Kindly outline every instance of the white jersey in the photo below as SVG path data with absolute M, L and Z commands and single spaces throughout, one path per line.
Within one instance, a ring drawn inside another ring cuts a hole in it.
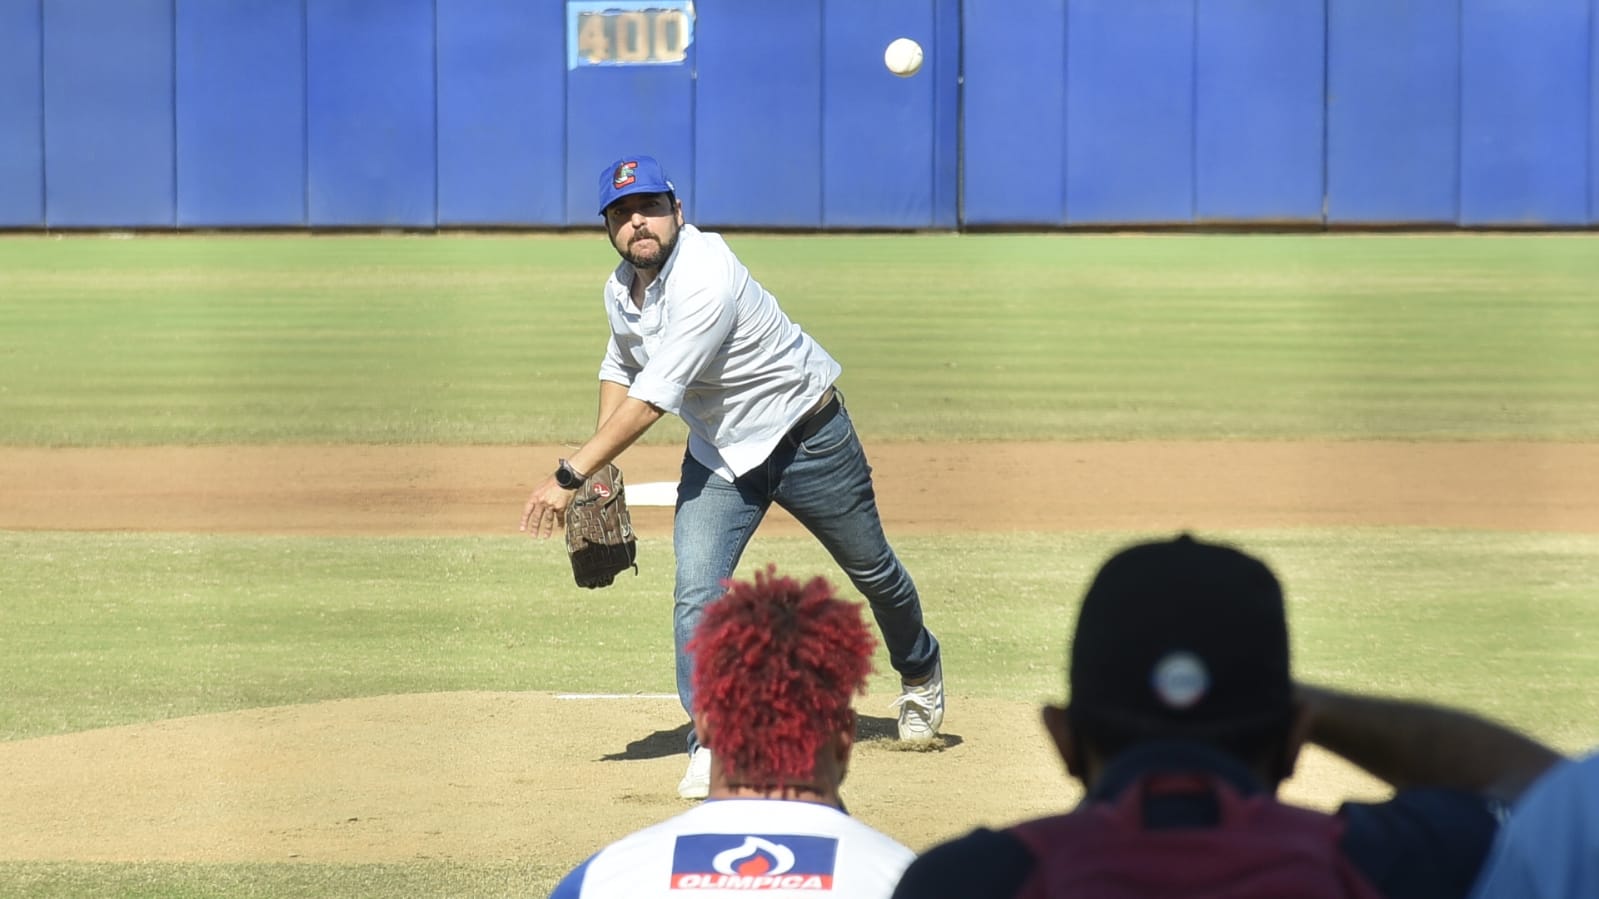
M 628 395 L 680 416 L 690 429 L 689 453 L 702 464 L 729 482 L 763 462 L 793 425 L 812 409 L 842 372 L 839 364 L 781 310 L 775 297 L 757 282 L 720 236 L 685 224 L 680 230 L 675 250 L 645 292 L 642 308 L 634 306 L 629 292 L 634 274 L 631 264 L 622 262 L 606 282 L 606 311 L 612 334 L 599 374 L 600 379 L 629 386 Z
M 551 894 L 551 899 L 652 899 L 743 896 L 783 899 L 803 897 L 850 899 L 888 899 L 914 855 L 909 849 L 833 807 L 809 802 L 759 799 L 708 800 L 690 811 L 626 837 L 601 850 L 564 878 Z

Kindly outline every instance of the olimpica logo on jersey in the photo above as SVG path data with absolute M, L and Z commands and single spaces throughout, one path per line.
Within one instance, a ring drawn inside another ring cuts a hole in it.
M 804 890 L 831 891 L 833 884 L 838 842 L 835 838 L 797 835 L 696 834 L 678 836 L 674 850 L 670 888 L 677 890 Z

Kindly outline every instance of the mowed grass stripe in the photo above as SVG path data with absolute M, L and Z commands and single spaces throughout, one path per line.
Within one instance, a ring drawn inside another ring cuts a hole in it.
M 1587 439 L 1599 432 L 1599 301 L 1599 243 L 1592 236 L 1078 235 L 729 236 L 759 279 L 845 364 L 844 386 L 868 440 L 1227 438 Z M 498 444 L 582 439 L 591 423 L 597 366 L 606 338 L 598 287 L 616 259 L 597 232 L 591 235 L 307 237 L 13 238 L 0 240 L 0 443 L 19 445 L 325 442 Z M 676 442 L 683 432 L 669 422 L 645 441 Z
M 454 690 L 671 693 L 669 537 L 644 540 L 640 576 L 622 578 L 601 596 L 575 588 L 560 545 L 517 538 L 338 538 L 0 532 L 0 624 L 8 638 L 1 662 L 0 739 L 13 740 L 172 717 L 351 697 Z M 1599 536 L 1393 529 L 1316 530 L 1208 535 L 1237 541 L 1259 553 L 1279 571 L 1288 590 L 1300 674 L 1350 687 L 1455 701 L 1505 717 L 1563 745 L 1599 745 L 1599 698 L 1584 686 L 1599 679 L 1591 573 L 1599 563 Z M 919 580 L 928 617 L 947 650 L 948 673 L 957 695 L 1033 701 L 1063 696 L 1065 649 L 1078 598 L 1100 559 L 1138 534 L 918 535 L 896 540 L 896 548 Z M 826 573 L 858 602 L 819 546 L 809 538 L 756 536 L 740 574 L 771 561 L 784 570 Z M 880 650 L 872 694 L 894 696 L 894 674 Z

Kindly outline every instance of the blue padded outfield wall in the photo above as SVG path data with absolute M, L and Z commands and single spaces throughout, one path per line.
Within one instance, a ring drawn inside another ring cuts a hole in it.
M 1587 227 L 1599 225 L 1599 0 L 507 0 L 0 0 L 0 228 L 315 228 L 566 227 L 595 225 L 599 171 L 621 153 L 654 152 L 675 176 L 690 219 L 711 226 L 816 229 L 924 229 L 1236 224 Z M 902 35 L 922 43 L 927 61 L 916 76 L 898 79 L 881 65 L 883 47 Z
M 1593 98 L 1576 87 L 1591 79 L 1590 0 L 1538 0 L 1540 16 L 1526 16 L 1525 0 L 1465 0 L 1462 13 L 1460 142 L 1461 154 L 1460 221 L 1464 224 L 1581 224 L 1592 220 L 1586 197 L 1589 181 L 1588 122 L 1594 107 Z
M 176 19 L 176 219 L 181 227 L 306 225 L 305 22 L 298 7 L 273 0 L 230 0 L 226 3 L 179 0 Z
M 1461 0 L 1344 0 L 1329 6 L 1327 68 L 1328 79 L 1326 164 L 1328 220 L 1334 222 L 1417 221 L 1443 223 L 1459 221 L 1460 158 L 1460 45 L 1458 40 L 1436 40 L 1438 34 L 1459 34 Z
M 43 88 L 41 11 L 38 3 L 18 3 L 0 0 L 0 227 L 37 226 L 44 222 Z
M 438 223 L 443 226 L 530 223 L 550 224 L 564 221 L 564 195 L 559 183 L 565 167 L 565 58 L 548 39 L 563 32 L 565 16 L 561 4 L 516 2 L 505 0 L 454 0 L 437 4 L 437 67 L 446 76 L 437 79 Z M 527 52 L 545 42 L 544 52 Z
M 69 227 L 102 225 L 160 227 L 175 226 L 174 17 L 172 0 L 51 0 L 43 6 L 42 53 L 44 128 L 43 138 L 45 215 L 49 224 Z
M 433 0 L 309 0 L 306 42 L 307 217 L 311 225 L 348 226 L 367 224 L 425 227 L 436 223 L 436 81 Z M 194 4 L 213 0 L 186 0 Z

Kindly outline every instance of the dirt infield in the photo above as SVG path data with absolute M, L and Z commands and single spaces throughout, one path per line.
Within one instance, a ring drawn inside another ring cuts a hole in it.
M 617 835 L 686 807 L 670 793 L 682 766 L 681 712 L 673 699 L 575 700 L 542 694 L 452 693 L 371 698 L 180 719 L 0 744 L 0 860 L 321 861 L 347 863 L 422 859 L 576 859 Z M 1019 531 L 1393 525 L 1599 532 L 1599 446 L 1582 444 L 1228 443 L 917 444 L 870 446 L 885 518 L 891 533 L 954 532 L 976 526 L 973 511 L 989 501 L 996 471 L 1031 473 L 1026 489 L 1037 500 L 984 527 Z M 0 529 L 395 535 L 513 532 L 522 500 L 557 448 L 222 448 L 0 450 Z M 893 723 L 864 706 L 863 742 L 846 795 L 853 813 L 918 848 L 979 823 L 999 824 L 1065 806 L 1075 795 L 1048 751 L 1030 705 L 963 699 L 956 684 L 945 744 L 934 753 L 904 751 L 888 738 Z M 1337 796 L 1380 796 L 1381 786 L 1323 755 L 1312 754 L 1287 794 L 1324 807 Z M 622 459 L 631 483 L 675 479 L 680 448 L 635 447 Z M 666 533 L 671 510 L 639 509 L 640 531 Z M 767 528 L 792 531 L 793 522 L 776 515 Z M 903 815 L 906 795 L 915 795 L 916 816 Z
M 891 533 L 955 532 L 976 528 L 1023 531 L 1383 525 L 1589 532 L 1599 530 L 1599 443 L 1127 443 L 894 444 L 868 447 L 885 521 Z M 534 447 L 165 447 L 130 449 L 0 449 L 0 529 L 179 531 L 238 533 L 401 535 L 496 534 L 513 530 L 524 498 L 562 448 Z M 683 451 L 677 447 L 633 447 L 622 458 L 629 484 L 675 480 Z M 1009 504 L 1003 518 L 973 512 L 988 505 L 997 473 L 1010 477 L 1033 501 Z M 670 509 L 641 509 L 636 520 L 642 532 L 669 533 Z M 793 522 L 775 513 L 765 528 L 794 528 Z

